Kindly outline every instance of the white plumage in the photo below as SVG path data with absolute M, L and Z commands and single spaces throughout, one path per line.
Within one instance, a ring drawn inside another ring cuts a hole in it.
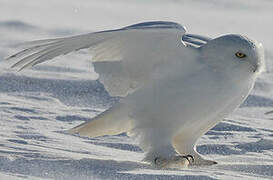
M 146 152 L 146 160 L 154 162 L 158 167 L 181 167 L 189 165 L 205 165 L 214 164 L 214 162 L 202 158 L 195 150 L 194 146 L 197 139 L 239 106 L 247 96 L 252 88 L 257 76 L 264 66 L 264 54 L 262 45 L 244 36 L 238 35 L 227 35 L 214 39 L 198 35 L 186 34 L 185 28 L 177 23 L 169 22 L 147 22 L 130 26 L 117 30 L 105 31 L 64 38 L 36 41 L 32 42 L 30 47 L 8 58 L 9 60 L 14 58 L 21 59 L 11 67 L 22 69 L 36 65 L 60 55 L 86 48 L 90 48 L 93 55 L 92 61 L 101 81 L 110 95 L 124 97 L 111 108 L 90 121 L 73 128 L 69 132 L 91 137 L 106 135 L 112 135 L 127 132 L 140 137 L 140 145 Z M 193 156 L 194 161 L 189 160 L 190 156 L 183 156 L 189 154 Z

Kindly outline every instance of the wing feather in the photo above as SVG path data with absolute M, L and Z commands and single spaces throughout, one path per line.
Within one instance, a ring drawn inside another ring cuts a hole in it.
M 109 63 L 105 63 L 105 68 L 102 64 L 95 66 L 95 70 L 99 73 L 102 81 L 111 95 L 116 96 L 126 96 L 129 91 L 133 93 L 133 89 L 137 89 L 141 83 L 145 81 L 149 75 L 148 74 L 155 63 L 151 60 L 153 53 L 160 53 L 158 46 L 168 46 L 164 44 L 173 43 L 175 47 L 181 45 L 181 38 L 185 32 L 185 28 L 177 23 L 157 21 L 155 22 L 148 22 L 132 25 L 121 29 L 91 33 L 71 37 L 34 41 L 29 43 L 27 48 L 7 58 L 9 60 L 14 59 L 19 60 L 11 67 L 22 70 L 52 59 L 58 56 L 67 54 L 71 52 L 89 48 L 93 53 L 92 62 L 107 62 L 119 61 L 122 71 L 116 70 L 117 72 L 113 71 L 109 71 Z M 170 41 L 167 43 L 163 42 Z

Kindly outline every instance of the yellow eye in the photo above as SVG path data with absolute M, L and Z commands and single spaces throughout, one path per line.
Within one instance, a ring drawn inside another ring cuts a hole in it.
M 240 52 L 237 52 L 235 53 L 236 57 L 241 58 L 243 58 L 247 56 L 245 54 Z

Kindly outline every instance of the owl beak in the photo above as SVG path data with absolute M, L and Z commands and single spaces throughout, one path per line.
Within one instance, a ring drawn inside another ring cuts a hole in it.
M 265 68 L 264 63 L 258 63 L 254 65 L 252 65 L 253 69 L 253 72 L 256 73 L 261 73 L 265 71 Z
M 261 68 L 257 65 L 253 66 L 255 65 L 251 66 L 253 67 L 253 72 L 255 73 L 261 71 L 259 69 Z
M 257 73 L 265 72 L 266 70 L 265 66 L 264 53 L 264 49 L 262 44 L 260 43 L 258 44 L 259 54 L 259 59 L 258 59 L 256 64 L 255 62 L 254 68 L 254 72 Z

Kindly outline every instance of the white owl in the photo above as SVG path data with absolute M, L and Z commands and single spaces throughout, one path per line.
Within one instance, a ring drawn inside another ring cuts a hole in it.
M 69 132 L 91 137 L 106 135 L 113 135 L 126 132 L 140 137 L 140 146 L 146 153 L 145 160 L 149 161 L 161 168 L 178 168 L 190 165 L 210 165 L 216 162 L 203 159 L 195 150 L 196 140 L 239 106 L 251 91 L 257 76 L 262 70 L 264 65 L 264 53 L 262 44 L 241 35 L 230 34 L 213 39 L 199 35 L 187 34 L 184 27 L 176 23 L 159 21 L 157 22 L 148 22 L 132 25 L 121 29 L 91 33 L 77 36 L 55 39 L 34 41 L 30 47 L 8 58 L 20 60 L 11 67 L 22 69 L 36 65 L 60 55 L 86 48 L 90 48 L 93 54 L 92 59 L 95 70 L 99 75 L 99 79 L 104 85 L 110 95 L 122 97 L 114 106 L 90 121 L 73 128 Z

